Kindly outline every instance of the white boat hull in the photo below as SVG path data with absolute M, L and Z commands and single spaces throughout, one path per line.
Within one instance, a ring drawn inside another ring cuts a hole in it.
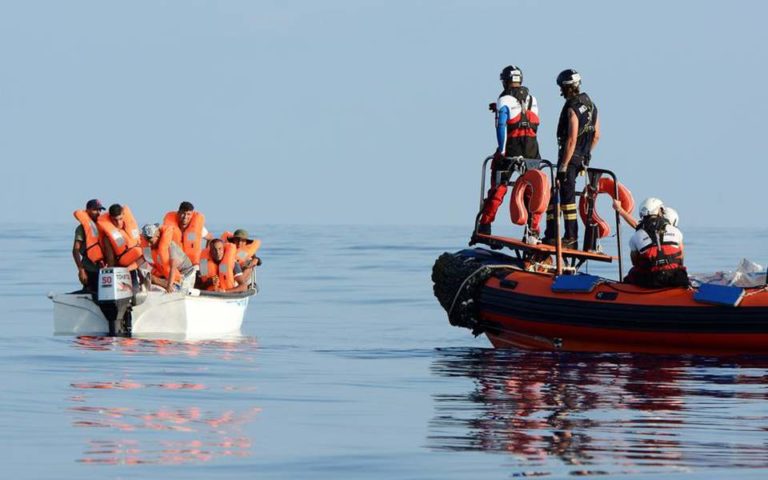
M 131 308 L 132 335 L 137 337 L 166 338 L 208 338 L 239 333 L 250 297 L 255 293 L 226 295 L 206 295 L 194 290 L 190 293 L 179 293 L 149 292 L 144 302 Z M 54 304 L 54 334 L 59 335 L 107 335 L 109 331 L 108 322 L 98 305 L 93 301 L 90 294 L 71 293 L 50 296 Z

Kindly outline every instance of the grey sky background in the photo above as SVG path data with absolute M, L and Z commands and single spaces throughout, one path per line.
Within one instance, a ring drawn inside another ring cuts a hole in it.
M 480 163 L 496 147 L 488 104 L 499 94 L 498 72 L 508 63 L 522 66 L 526 84 L 540 101 L 542 156 L 556 157 L 554 131 L 562 102 L 554 81 L 558 71 L 572 66 L 584 76 L 583 88 L 599 105 L 603 135 L 592 165 L 613 169 L 638 199 L 654 194 L 679 210 L 682 226 L 760 226 L 768 171 L 765 153 L 768 65 L 765 2 L 676 1 L 319 1 L 0 1 L 0 155 L 4 180 L 0 221 L 65 222 L 89 198 L 129 204 L 141 221 L 160 221 L 163 213 L 190 199 L 212 222 L 246 224 L 472 224 L 477 209 Z

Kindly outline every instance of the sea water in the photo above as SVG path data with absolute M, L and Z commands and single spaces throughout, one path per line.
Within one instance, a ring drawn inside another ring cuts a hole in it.
M 3 479 L 157 478 L 301 478 L 444 479 L 593 476 L 632 478 L 766 478 L 768 467 L 768 357 L 718 357 L 543 353 L 493 350 L 487 340 L 450 325 L 432 293 L 431 267 L 438 254 L 466 246 L 467 227 L 244 226 L 263 239 L 260 293 L 249 305 L 241 337 L 192 342 L 52 336 L 52 305 L 46 293 L 72 291 L 77 285 L 71 253 L 73 225 L 5 225 L 0 238 L 0 310 L 2 317 L 0 340 L 0 457 Z M 743 256 L 764 265 L 768 260 L 765 230 L 686 230 L 686 263 L 693 272 L 734 269 Z M 590 264 L 590 273 L 617 277 L 616 265 Z M 605 251 L 616 252 L 609 239 Z

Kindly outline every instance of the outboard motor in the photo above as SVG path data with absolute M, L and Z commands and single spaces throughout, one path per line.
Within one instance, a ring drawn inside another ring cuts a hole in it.
M 129 312 L 134 293 L 132 275 L 127 268 L 119 267 L 101 268 L 99 274 L 97 303 L 108 322 L 110 336 L 131 336 L 131 317 Z

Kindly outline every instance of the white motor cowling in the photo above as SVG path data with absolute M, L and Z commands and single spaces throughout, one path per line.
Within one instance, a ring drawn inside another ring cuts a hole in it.
M 119 267 L 113 267 L 109 268 L 102 268 L 99 273 L 98 290 L 98 301 L 110 301 L 131 298 L 133 294 L 132 282 L 130 273 L 127 268 Z
M 131 273 L 127 268 L 120 267 L 100 268 L 98 284 L 98 294 L 97 298 L 98 304 L 108 322 L 110 336 L 130 336 L 131 330 L 131 317 L 129 312 L 134 294 L 133 280 Z

